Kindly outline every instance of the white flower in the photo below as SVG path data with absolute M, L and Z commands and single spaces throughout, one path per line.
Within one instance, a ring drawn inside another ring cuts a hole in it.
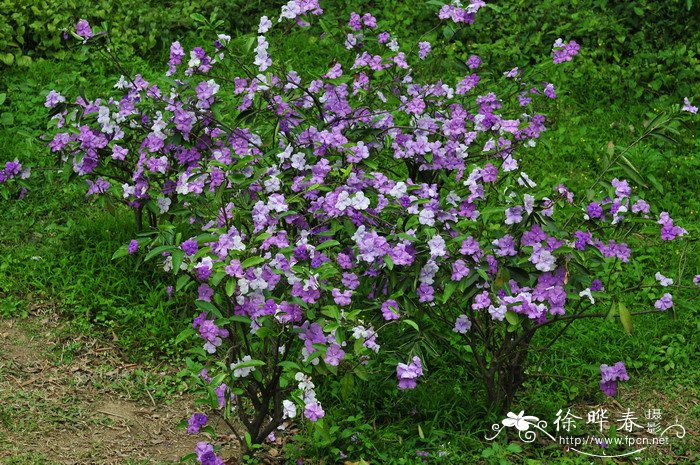
M 435 223 L 435 215 L 433 211 L 429 209 L 424 209 L 420 212 L 419 217 L 419 223 L 425 225 L 429 226 L 433 226 Z
M 160 213 L 166 213 L 169 209 L 172 202 L 171 198 L 165 197 L 158 197 L 156 200 L 158 206 L 160 211 Z
M 272 26 L 272 21 L 266 16 L 262 16 L 260 19 L 258 31 L 259 34 L 264 34 L 269 31 L 269 30 Z
M 360 191 L 355 194 L 352 201 L 352 206 L 357 210 L 366 210 L 370 205 L 370 200 L 366 197 L 365 197 L 364 193 Z
M 524 206 L 525 210 L 529 215 L 533 212 L 535 199 L 534 196 L 533 196 L 529 194 L 525 194 L 523 197 Z
M 403 181 L 402 183 L 401 181 L 396 183 L 392 189 L 390 190 L 389 195 L 395 198 L 400 198 L 406 195 L 407 191 L 407 186 Z
M 673 285 L 673 280 L 664 276 L 659 272 L 658 271 L 655 275 L 656 280 L 658 281 L 661 286 L 666 287 L 672 285 Z
M 430 249 L 430 253 L 431 257 L 441 257 L 446 255 L 445 242 L 443 238 L 439 235 L 436 235 L 428 241 L 428 245 Z
M 251 367 L 235 368 L 239 365 L 252 360 L 251 355 L 247 355 L 240 359 L 235 363 L 231 364 L 230 368 L 233 370 L 233 376 L 237 378 L 244 378 L 248 376 L 251 372 L 255 370 L 255 367 Z
M 335 206 L 335 208 L 341 211 L 343 211 L 347 208 L 352 204 L 352 202 L 350 198 L 350 194 L 346 191 L 343 191 L 338 195 L 337 200 Z
M 295 404 L 291 401 L 289 400 L 283 400 L 283 418 L 295 418 L 295 417 L 297 413 L 297 408 Z
M 593 295 L 592 297 L 591 289 L 589 288 L 587 288 L 582 291 L 579 294 L 580 297 L 586 297 L 590 300 L 591 304 L 595 304 L 595 301 Z

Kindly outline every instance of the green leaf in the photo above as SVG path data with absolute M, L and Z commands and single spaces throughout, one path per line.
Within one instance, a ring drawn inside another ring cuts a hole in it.
M 368 375 L 365 367 L 361 365 L 358 365 L 354 370 L 355 375 L 360 379 L 364 381 L 368 381 L 369 380 L 369 376 Z
M 6 100 L 7 93 L 0 93 L 0 105 L 2 105 Z
M 457 283 L 452 281 L 445 285 L 445 286 L 442 298 L 442 302 L 443 304 L 447 302 L 456 289 L 457 287 Z
M 14 124 L 14 115 L 11 113 L 7 112 L 3 112 L 0 116 L 0 124 L 4 125 L 5 126 L 10 126 Z
M 186 275 L 182 275 L 178 279 L 176 283 L 176 291 L 180 291 L 184 286 L 188 284 L 191 280 L 190 276 Z
M 343 377 L 340 382 L 341 386 L 340 392 L 342 397 L 345 399 L 349 398 L 352 394 L 354 387 L 354 377 L 350 373 L 346 373 Z
M 323 250 L 340 244 L 341 243 L 336 240 L 327 240 L 320 244 L 321 245 L 316 246 L 316 250 Z
M 192 13 L 191 15 L 190 13 L 190 18 L 194 20 L 196 22 L 202 23 L 206 23 L 207 21 L 205 17 L 201 14 L 197 13 Z
M 390 256 L 389 255 L 385 255 L 383 258 L 384 261 L 386 265 L 389 270 L 393 270 L 394 264 L 394 263 Z
M 517 314 L 514 311 L 508 310 L 505 315 L 505 320 L 512 325 L 517 325 L 519 322 L 519 318 Z
M 196 307 L 202 310 L 214 315 L 219 318 L 222 318 L 222 315 L 219 309 L 210 302 L 203 301 L 197 300 L 195 303 Z
M 13 54 L 11 53 L 7 53 L 5 54 L 0 54 L 0 59 L 4 64 L 9 66 L 13 64 L 15 58 Z
M 172 245 L 163 245 L 154 248 L 145 256 L 144 261 L 147 261 L 163 253 L 164 252 L 174 250 L 176 247 Z
M 128 246 L 126 245 L 124 245 L 120 247 L 113 253 L 112 260 L 128 255 Z
M 235 315 L 228 317 L 226 320 L 230 322 L 235 322 L 242 323 L 248 325 L 252 324 L 251 323 L 251 319 L 247 317 L 239 315 Z
M 195 330 L 193 328 L 189 327 L 179 333 L 180 334 L 176 337 L 175 342 L 176 345 L 195 334 Z
M 620 302 L 618 305 L 618 309 L 621 323 L 625 331 L 629 334 L 631 334 L 633 330 L 632 320 L 630 312 L 624 304 Z
M 241 266 L 245 269 L 259 264 L 264 262 L 265 260 L 264 258 L 259 256 L 254 256 L 256 257 L 250 257 L 242 262 Z
M 238 363 L 233 366 L 233 369 L 248 368 L 253 367 L 264 366 L 265 364 L 266 363 L 260 360 L 251 360 L 244 362 Z
M 420 331 L 417 323 L 409 319 L 405 319 L 401 320 L 403 324 L 409 325 L 417 331 Z
M 233 279 L 229 279 L 227 282 L 225 287 L 226 295 L 230 297 L 234 294 L 235 290 L 236 282 L 237 281 Z
M 179 273 L 185 254 L 184 251 L 180 249 L 177 249 L 172 251 L 172 264 L 174 273 L 177 274 Z

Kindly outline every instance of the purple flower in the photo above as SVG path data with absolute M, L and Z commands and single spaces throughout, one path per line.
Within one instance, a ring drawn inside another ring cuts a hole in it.
M 76 34 L 86 39 L 91 37 L 94 35 L 92 30 L 88 21 L 84 19 L 80 19 L 76 25 Z
M 334 343 L 334 344 L 330 345 L 326 351 L 325 355 L 324 360 L 328 365 L 334 366 L 338 366 L 345 356 L 345 353 L 339 345 Z
M 604 364 L 600 366 L 601 377 L 600 388 L 607 396 L 611 397 L 615 395 L 617 391 L 617 382 L 629 380 L 624 363 L 620 361 L 614 364 L 612 367 Z
M 427 243 L 429 247 L 430 251 L 430 256 L 434 258 L 437 257 L 444 257 L 447 253 L 446 248 L 446 244 L 443 238 L 439 235 L 436 235 L 430 239 Z
M 597 219 L 602 217 L 603 215 L 603 210 L 600 204 L 596 202 L 591 202 L 587 207 L 587 213 L 589 218 L 593 219 Z
M 668 278 L 663 275 L 659 272 L 655 273 L 655 278 L 663 288 L 672 285 L 674 281 L 670 278 Z
M 675 239 L 677 237 L 687 234 L 686 230 L 678 226 L 675 226 L 672 220 L 667 212 L 663 212 L 660 214 L 660 218 L 657 223 L 663 226 L 662 227 L 660 233 L 661 239 L 668 241 Z
M 198 300 L 207 302 L 211 302 L 211 297 L 213 296 L 214 292 L 214 291 L 211 287 L 206 284 L 201 284 L 198 289 Z
M 667 310 L 673 307 L 673 303 L 672 296 L 670 293 L 665 293 L 661 298 L 656 301 L 654 305 L 658 310 L 663 311 Z
M 588 232 L 582 231 L 577 231 L 574 233 L 575 241 L 574 247 L 579 250 L 585 250 L 587 245 L 592 242 L 592 234 Z
M 615 189 L 616 197 L 621 198 L 627 197 L 631 194 L 631 189 L 627 180 L 621 180 L 614 178 L 611 183 Z
M 131 254 L 135 253 L 138 249 L 138 245 L 139 245 L 137 240 L 132 240 L 129 242 L 128 249 L 128 253 Z
M 505 222 L 506 225 L 510 225 L 520 223 L 523 219 L 523 213 L 524 209 L 520 206 L 517 206 L 506 209 L 505 213 L 506 217 Z
M 482 61 L 479 56 L 475 55 L 471 55 L 466 62 L 467 66 L 471 69 L 476 69 L 481 65 Z
M 376 18 L 369 13 L 365 13 L 362 18 L 362 21 L 365 26 L 371 29 L 375 29 L 377 26 L 377 22 Z
M 424 41 L 423 42 L 419 42 L 418 46 L 419 48 L 419 57 L 421 60 L 425 59 L 430 52 L 431 50 L 431 46 L 430 42 Z
M 424 100 L 418 97 L 414 97 L 416 98 L 411 99 L 406 106 L 406 111 L 410 114 L 419 115 L 423 113 L 426 107 Z
M 191 256 L 195 254 L 198 250 L 198 243 L 196 239 L 194 238 L 190 238 L 182 243 L 180 247 L 185 253 L 187 256 Z
M 601 281 L 599 279 L 595 279 L 591 282 L 590 289 L 590 290 L 595 292 L 604 290 L 603 289 L 603 286 Z
M 222 344 L 222 337 L 228 337 L 229 333 L 228 330 L 220 328 L 215 324 L 214 320 L 207 319 L 208 315 L 206 312 L 202 312 L 193 320 L 193 329 L 199 329 L 199 334 L 201 338 L 205 340 L 204 349 L 211 354 L 215 353 L 217 348 Z
M 48 108 L 53 108 L 60 103 L 67 101 L 62 95 L 54 90 L 51 90 L 47 96 L 45 101 L 44 106 Z
M 452 281 L 459 281 L 470 274 L 470 268 L 466 264 L 464 260 L 459 259 L 452 263 L 452 273 L 451 277 Z
M 639 199 L 632 205 L 631 210 L 634 213 L 643 213 L 648 214 L 650 211 L 650 206 L 647 202 L 642 199 Z
M 340 289 L 334 288 L 331 292 L 332 297 L 333 297 L 336 304 L 340 306 L 345 306 L 350 305 L 353 292 L 354 291 L 350 290 L 340 291 Z
M 465 334 L 470 329 L 472 324 L 470 320 L 467 315 L 463 314 L 456 319 L 453 331 L 461 334 Z
M 571 61 L 573 57 L 577 55 L 580 49 L 580 45 L 576 41 L 564 42 L 561 38 L 556 40 L 553 46 L 552 57 L 555 64 Z
M 500 257 L 507 256 L 514 256 L 518 253 L 515 248 L 515 242 L 514 238 L 510 235 L 506 235 L 501 238 L 493 241 L 492 244 L 497 247 L 494 251 L 495 255 Z
M 682 108 L 683 111 L 685 111 L 689 112 L 693 114 L 697 114 L 698 110 L 698 107 L 696 106 L 691 105 L 691 104 L 690 100 L 686 97 L 684 99 L 684 105 Z
M 225 462 L 220 457 L 216 456 L 214 452 L 214 448 L 211 444 L 204 442 L 199 442 L 196 446 L 194 451 L 196 456 L 197 461 L 202 465 L 225 465 Z
M 544 89 L 543 90 L 543 94 L 547 97 L 551 99 L 555 99 L 557 98 L 555 86 L 551 83 L 545 83 Z
M 474 301 L 472 305 L 472 309 L 476 310 L 488 308 L 491 304 L 491 300 L 489 296 L 489 292 L 485 290 L 474 297 Z
M 96 195 L 105 193 L 110 187 L 110 183 L 101 177 L 98 177 L 95 181 L 87 180 L 88 188 L 86 195 Z
M 356 12 L 352 12 L 350 16 L 350 18 L 348 22 L 348 26 L 353 30 L 356 31 L 360 31 L 362 28 L 362 17 L 357 13 Z
M 393 320 L 397 320 L 400 316 L 398 312 L 399 307 L 398 303 L 394 300 L 387 300 L 382 304 L 381 309 L 382 315 L 384 319 L 388 321 Z
M 195 413 L 188 419 L 188 425 L 186 431 L 189 434 L 194 434 L 198 433 L 202 427 L 206 425 L 208 418 L 204 413 Z
M 304 411 L 304 416 L 312 422 L 315 422 L 326 415 L 320 404 L 316 402 L 306 404 Z
M 410 364 L 399 363 L 396 370 L 399 383 L 399 389 L 405 390 L 406 389 L 414 389 L 416 386 L 416 382 L 419 377 L 423 375 L 422 363 L 419 357 L 414 356 Z
M 166 75 L 170 76 L 175 73 L 176 67 L 180 64 L 185 55 L 185 51 L 179 42 L 176 41 L 171 44 L 168 65 L 169 67 Z
M 417 289 L 417 293 L 419 297 L 419 302 L 423 303 L 424 302 L 432 302 L 434 299 L 434 288 L 430 285 L 425 283 L 421 283 Z
M 481 172 L 481 176 L 483 181 L 487 183 L 492 183 L 496 182 L 498 174 L 498 170 L 496 166 L 488 162 L 484 167 Z

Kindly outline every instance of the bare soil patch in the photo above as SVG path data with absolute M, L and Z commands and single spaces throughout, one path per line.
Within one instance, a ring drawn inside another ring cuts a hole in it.
M 26 319 L 0 319 L 0 460 L 9 463 L 112 464 L 121 463 L 177 463 L 182 456 L 192 453 L 195 443 L 204 439 L 188 435 L 176 425 L 191 412 L 193 402 L 186 396 L 175 396 L 171 403 L 157 402 L 152 398 L 135 400 L 114 386 L 127 379 L 138 367 L 121 359 L 115 348 L 104 342 L 81 335 L 61 334 L 62 327 L 55 312 L 41 312 Z

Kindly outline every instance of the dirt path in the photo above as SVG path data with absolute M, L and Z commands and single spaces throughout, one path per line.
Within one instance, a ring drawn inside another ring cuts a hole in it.
M 176 426 L 193 409 L 190 400 L 177 395 L 170 405 L 155 401 L 149 392 L 145 400 L 132 400 L 143 397 L 143 386 L 140 395 L 129 395 L 129 383 L 134 383 L 136 366 L 122 361 L 114 349 L 103 342 L 83 336 L 64 332 L 52 311 L 24 319 L 0 319 L 0 462 L 16 464 L 62 463 L 69 464 L 118 464 L 174 463 L 192 451 L 199 438 L 190 436 Z M 154 377 L 162 374 L 150 373 Z

